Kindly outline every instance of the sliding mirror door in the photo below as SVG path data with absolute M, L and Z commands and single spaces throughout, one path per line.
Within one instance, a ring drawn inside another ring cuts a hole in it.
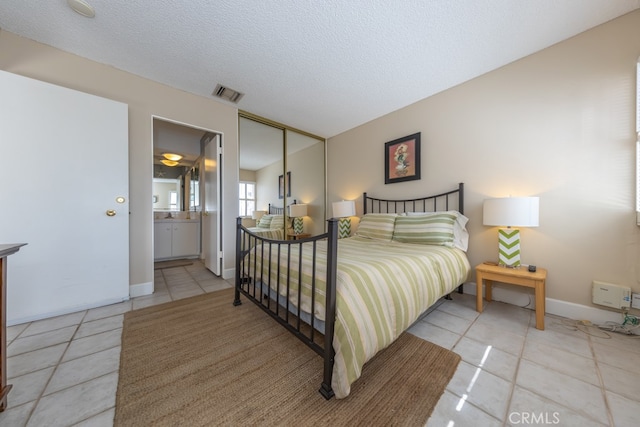
M 299 212 L 307 214 L 299 219 L 298 230 L 302 230 L 302 233 L 314 235 L 322 234 L 326 228 L 325 213 L 326 209 L 325 204 L 325 144 L 324 140 L 294 130 L 286 129 L 287 161 L 287 176 L 290 180 L 291 193 L 296 202 L 306 206 Z
M 315 235 L 323 233 L 326 229 L 325 212 L 326 191 L 325 186 L 325 141 L 321 138 L 245 112 L 239 112 L 240 188 L 239 212 L 243 219 L 243 224 L 250 227 L 256 225 L 254 210 L 268 212 L 269 206 L 279 208 L 289 206 L 295 202 L 306 205 L 302 210 L 303 215 L 296 220 L 300 231 L 305 234 Z M 289 209 L 284 209 L 285 237 L 294 234 L 293 223 Z M 294 215 L 301 213 L 300 209 L 294 209 Z
M 254 211 L 263 211 L 268 213 L 269 205 L 276 207 L 285 207 L 286 195 L 280 198 L 278 183 L 284 167 L 284 130 L 250 118 L 239 116 L 239 161 L 240 169 L 239 173 L 240 185 L 239 215 L 243 218 L 243 225 L 250 227 L 256 225 Z

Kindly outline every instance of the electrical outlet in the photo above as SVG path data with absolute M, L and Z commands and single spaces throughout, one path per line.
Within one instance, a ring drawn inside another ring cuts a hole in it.
M 640 309 L 640 293 L 632 293 L 631 306 L 631 307 L 636 309 Z

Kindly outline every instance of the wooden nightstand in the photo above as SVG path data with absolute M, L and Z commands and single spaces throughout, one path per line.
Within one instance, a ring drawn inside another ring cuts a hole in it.
M 311 236 L 311 234 L 307 233 L 297 233 L 299 234 L 291 233 L 287 233 L 287 239 L 290 240 L 294 240 L 306 238 Z
M 479 313 L 483 311 L 482 293 L 483 284 L 486 284 L 485 297 L 487 301 L 492 301 L 492 285 L 494 281 L 509 284 L 534 288 L 535 294 L 536 328 L 544 331 L 545 299 L 545 286 L 547 271 L 538 267 L 536 272 L 529 272 L 527 267 L 508 268 L 506 267 L 488 264 L 478 264 L 476 268 L 477 296 L 476 308 Z

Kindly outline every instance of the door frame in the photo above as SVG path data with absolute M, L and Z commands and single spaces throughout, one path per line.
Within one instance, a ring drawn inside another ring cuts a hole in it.
M 152 170 L 153 172 L 154 158 L 154 120 L 159 120 L 185 127 L 211 133 L 219 136 L 222 145 L 223 142 L 223 132 L 173 119 L 163 116 L 152 114 L 151 117 L 151 154 L 150 159 L 152 166 Z M 151 248 L 154 249 L 154 234 L 153 229 L 155 222 L 153 219 L 151 225 Z M 153 202 L 152 198 L 149 202 L 150 210 L 150 216 L 154 219 Z M 204 237 L 202 223 L 200 229 L 201 247 L 202 248 L 202 241 Z M 222 232 L 222 224 L 220 221 L 218 233 L 220 236 Z M 221 195 L 221 182 L 218 182 L 218 191 Z M 222 197 L 220 200 L 220 212 L 222 209 Z M 152 293 L 155 292 L 155 283 L 153 283 Z M 154 255 L 152 253 L 151 262 L 154 263 Z M 153 180 L 153 174 L 152 172 L 151 180 Z M 202 183 L 201 191 L 204 186 Z M 223 258 L 220 262 L 223 263 Z M 200 255 L 202 257 L 202 250 Z

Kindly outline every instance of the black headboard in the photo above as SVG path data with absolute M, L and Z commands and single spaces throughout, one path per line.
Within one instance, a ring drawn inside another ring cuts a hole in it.
M 271 203 L 268 204 L 268 209 L 267 213 L 269 214 L 280 215 L 284 214 L 284 207 L 276 207 L 271 205 Z M 297 201 L 294 199 L 292 204 L 297 204 Z
M 415 199 L 400 200 L 382 199 L 367 196 L 367 192 L 363 193 L 363 214 L 370 213 L 392 213 L 415 212 L 430 212 L 452 210 L 457 210 L 464 215 L 464 183 L 459 183 L 458 188 L 444 193 Z

